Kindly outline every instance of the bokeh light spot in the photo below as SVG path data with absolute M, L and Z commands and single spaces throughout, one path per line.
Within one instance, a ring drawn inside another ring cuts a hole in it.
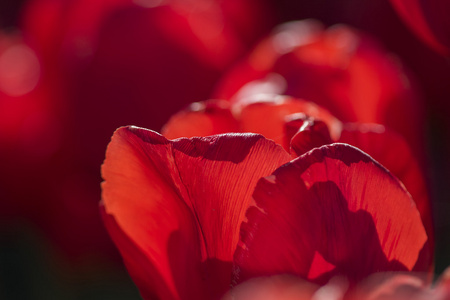
M 0 90 L 6 94 L 15 97 L 27 94 L 35 88 L 39 80 L 40 74 L 40 65 L 38 59 L 33 51 L 25 45 L 20 44 L 18 45 L 14 45 L 6 49 L 0 56 Z

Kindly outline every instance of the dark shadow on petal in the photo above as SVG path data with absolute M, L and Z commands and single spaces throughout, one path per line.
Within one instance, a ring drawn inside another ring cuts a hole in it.
M 319 163 L 324 161 L 326 157 L 342 161 L 345 165 L 350 166 L 353 164 L 356 164 L 360 162 L 364 162 L 367 163 L 372 162 L 377 165 L 383 169 L 386 169 L 371 158 L 371 157 L 367 155 L 363 155 L 359 154 L 355 155 L 355 151 L 349 151 L 346 148 L 356 149 L 358 153 L 361 151 L 355 147 L 347 144 L 338 143 L 334 143 L 335 147 L 328 147 L 328 145 L 325 145 L 319 148 L 322 151 L 323 155 L 316 155 L 312 156 L 306 161 L 297 164 L 297 168 L 298 166 L 302 172 L 306 170 L 311 164 L 315 163 Z
M 386 194 L 379 193 L 381 198 L 378 205 L 376 190 L 377 181 L 371 182 L 361 178 L 362 182 L 355 183 L 354 177 L 346 177 L 347 171 L 338 168 L 334 169 L 330 162 L 326 163 L 325 158 L 337 159 L 348 166 L 361 162 L 373 167 L 384 170 L 384 186 L 398 192 L 392 195 L 405 196 L 401 199 L 402 208 L 409 208 L 408 195 L 396 178 L 392 177 L 385 169 L 362 152 L 353 147 L 343 144 L 335 144 L 330 147 L 323 147 L 316 149 L 314 155 L 310 154 L 306 159 L 302 160 L 303 156 L 280 168 L 270 176 L 262 179 L 258 182 L 253 195 L 255 206 L 250 207 L 246 212 L 247 221 L 241 224 L 240 240 L 234 256 L 233 276 L 232 283 L 237 284 L 254 277 L 275 275 L 283 273 L 296 275 L 323 284 L 327 282 L 332 276 L 339 275 L 347 277 L 351 283 L 356 283 L 377 272 L 400 271 L 407 271 L 414 266 L 415 251 L 419 251 L 419 241 L 415 242 L 411 232 L 403 232 L 402 223 L 393 219 L 395 215 L 390 216 L 391 212 L 379 207 L 380 211 L 373 209 L 389 200 Z M 322 162 L 325 172 L 345 171 L 335 182 L 320 176 L 305 185 L 302 176 L 309 176 L 309 167 Z M 425 236 L 418 224 L 414 229 L 421 240 Z M 411 216 L 402 218 L 413 218 L 419 222 L 418 215 L 411 209 Z M 322 262 L 315 261 L 316 252 L 323 258 Z M 345 191 L 339 189 L 347 187 L 352 191 L 344 196 Z M 348 185 L 359 184 L 361 189 L 354 189 Z M 364 172 L 360 172 L 350 176 L 365 176 Z M 372 184 L 371 189 L 367 190 L 366 184 Z
M 191 157 L 198 157 L 202 156 L 206 159 L 216 161 L 229 161 L 237 164 L 243 161 L 248 155 L 250 151 L 259 140 L 264 139 L 262 135 L 247 133 L 237 133 L 233 134 L 225 134 L 206 137 L 194 137 L 190 139 L 184 138 L 177 139 L 173 141 L 173 147 L 177 150 Z M 147 143 L 159 145 L 164 145 L 172 143 L 161 135 L 153 131 L 132 126 L 127 129 L 142 140 Z M 236 136 L 242 137 L 242 139 L 235 139 Z
M 363 210 L 352 212 L 348 210 L 347 201 L 335 183 L 329 181 L 315 183 L 307 192 L 313 195 L 306 197 L 312 201 L 311 206 L 317 210 L 318 214 L 310 214 L 312 218 L 317 217 L 315 224 L 321 227 L 316 230 L 321 234 L 320 240 L 316 240 L 317 244 L 317 250 L 324 258 L 328 262 L 335 265 L 335 269 L 314 280 L 317 283 L 323 284 L 327 283 L 329 279 L 337 275 L 345 276 L 352 282 L 357 282 L 365 278 L 374 273 L 381 271 L 407 271 L 407 268 L 401 263 L 396 260 L 389 261 L 383 251 L 372 215 Z M 315 236 L 310 238 L 315 241 Z M 312 232 L 308 234 L 315 235 Z

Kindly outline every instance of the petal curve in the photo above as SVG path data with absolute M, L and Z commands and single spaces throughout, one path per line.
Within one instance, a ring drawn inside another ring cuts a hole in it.
M 418 162 L 407 143 L 399 134 L 381 125 L 375 124 L 347 123 L 343 127 L 340 133 L 339 139 L 334 139 L 335 142 L 344 143 L 354 146 L 367 153 L 384 166 L 401 181 L 412 196 L 415 203 L 419 211 L 428 236 L 428 250 L 422 253 L 420 264 L 430 266 L 432 266 L 433 255 L 434 251 L 434 231 L 431 210 L 431 203 L 428 194 L 425 178 Z M 291 150 L 291 154 L 295 157 L 299 156 L 315 147 L 332 143 L 326 131 L 321 124 L 314 119 L 300 116 L 301 117 L 292 117 L 290 121 L 285 124 L 286 137 L 290 142 Z
M 232 114 L 231 111 L 229 102 L 224 100 L 210 100 L 202 102 L 197 102 L 192 104 L 186 109 L 172 116 L 162 129 L 162 134 L 167 138 L 172 139 L 181 137 L 208 136 L 218 134 L 234 132 L 239 132 L 239 126 L 237 121 Z
M 253 195 L 255 205 L 250 207 L 247 212 L 247 222 L 242 223 L 240 242 L 235 254 L 235 281 L 240 282 L 252 277 L 288 273 L 324 284 L 332 275 L 344 275 L 353 283 L 360 281 L 373 273 L 381 271 L 412 270 L 427 239 L 419 214 L 410 196 L 398 180 L 380 165 L 358 149 L 344 144 L 334 144 L 315 149 L 276 170 L 273 174 L 259 181 Z M 316 252 L 322 256 L 324 260 L 315 260 Z M 315 278 L 307 277 L 311 273 L 323 275 Z M 330 263 L 335 266 L 334 270 L 328 272 Z M 324 261 L 328 264 L 315 264 L 314 261 Z
M 169 140 L 155 132 L 135 127 L 123 127 L 116 131 L 108 147 L 105 162 L 102 167 L 102 175 L 104 179 L 102 196 L 105 212 L 114 218 L 117 226 L 110 222 L 105 222 L 112 236 L 116 236 L 118 227 L 135 247 L 122 242 L 117 244 L 125 259 L 131 275 L 142 291 L 148 290 L 148 286 L 152 286 L 151 277 L 141 279 L 142 273 L 136 266 L 134 254 L 127 250 L 133 247 L 138 249 L 159 274 L 175 299 L 208 299 L 219 296 L 229 287 L 232 257 L 239 237 L 239 227 L 251 198 L 251 194 L 258 179 L 269 174 L 276 168 L 289 160 L 289 156 L 281 147 L 259 135 L 251 134 L 231 134 L 200 138 Z M 155 290 L 159 297 L 163 297 L 163 291 Z
M 337 138 L 342 126 L 341 122 L 334 117 L 325 109 L 311 102 L 286 96 L 263 94 L 259 94 L 241 100 L 236 106 L 241 123 L 241 131 L 246 132 L 252 132 L 259 133 L 281 145 L 285 145 L 285 140 L 284 125 L 288 116 L 297 113 L 303 113 L 313 117 L 318 118 L 327 124 L 332 136 Z M 284 148 L 289 152 L 289 146 Z

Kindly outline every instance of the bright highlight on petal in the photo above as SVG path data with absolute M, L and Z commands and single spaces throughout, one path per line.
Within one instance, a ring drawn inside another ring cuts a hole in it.
M 231 113 L 230 105 L 228 101 L 212 100 L 193 103 L 185 110 L 173 115 L 162 129 L 162 134 L 167 138 L 172 139 L 182 137 L 207 136 L 218 134 L 234 132 L 238 132 L 240 131 L 238 122 Z
M 324 121 L 330 129 L 331 133 L 335 137 L 341 129 L 342 124 L 325 109 L 311 102 L 286 96 L 268 95 L 260 94 L 242 100 L 235 105 L 241 126 L 241 131 L 246 132 L 252 132 L 259 133 L 283 146 L 284 144 L 286 150 L 289 150 L 289 145 L 285 145 L 285 138 L 284 125 L 289 115 L 300 112 Z

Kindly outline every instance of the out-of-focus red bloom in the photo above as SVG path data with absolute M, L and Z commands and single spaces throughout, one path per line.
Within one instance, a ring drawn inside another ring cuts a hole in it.
M 420 252 L 426 248 L 427 236 L 412 198 L 399 181 L 380 165 L 360 150 L 344 144 L 327 145 L 313 150 L 288 163 L 290 156 L 283 148 L 257 134 L 230 134 L 185 139 L 168 140 L 157 133 L 136 127 L 125 127 L 117 130 L 108 148 L 102 171 L 103 179 L 102 209 L 106 226 L 122 254 L 130 273 L 145 299 L 212 299 L 222 296 L 231 283 L 238 283 L 253 277 L 289 273 L 314 282 L 323 283 L 335 275 L 344 276 L 353 284 L 378 271 L 428 271 L 430 266 L 418 263 Z
M 189 1 L 120 0 L 108 1 L 101 0 L 91 1 L 33 0 L 29 4 L 24 15 L 24 30 L 27 40 L 42 57 L 45 76 L 51 77 L 53 84 L 57 86 L 56 101 L 69 101 L 70 117 L 74 121 L 73 134 L 90 148 L 80 150 L 91 153 L 85 159 L 96 158 L 96 165 L 100 164 L 109 133 L 122 124 L 136 124 L 157 130 L 164 124 L 171 114 L 192 102 L 207 98 L 220 74 L 229 64 L 242 55 L 254 41 L 266 32 L 271 23 L 265 6 L 252 0 L 244 1 L 193 0 Z M 92 145 L 102 142 L 102 147 L 92 149 Z M 98 115 L 102 115 L 102 122 L 98 122 Z M 108 114 L 104 113 L 104 107 L 108 107 Z
M 2 206 L 12 206 L 18 215 L 32 221 L 65 254 L 74 260 L 99 255 L 107 258 L 112 247 L 98 213 L 98 201 L 100 195 L 98 167 L 104 158 L 104 151 L 112 131 L 122 124 L 136 124 L 159 130 L 168 117 L 188 103 L 208 97 L 213 84 L 223 70 L 238 57 L 272 25 L 265 6 L 255 0 L 235 1 L 195 0 L 190 1 L 74 0 L 29 0 L 23 13 L 21 27 L 23 39 L 18 47 L 3 46 L 3 37 L 0 53 L 0 150 L 3 155 L 2 164 L 9 172 L 4 172 L 0 192 L 7 201 L 2 201 Z M 22 189 L 24 182 L 29 182 L 26 189 Z M 29 163 L 35 157 L 38 162 Z M 4 50 L 11 48 L 21 51 Z
M 28 6 L 24 19 L 25 26 L 39 48 L 49 59 L 52 54 L 60 53 L 56 58 L 62 59 L 73 67 L 93 54 L 97 49 L 102 32 L 112 21 L 121 22 L 119 15 L 126 14 L 131 14 L 135 17 L 146 19 L 132 25 L 134 30 L 127 33 L 135 36 L 148 34 L 154 31 L 160 31 L 167 37 L 165 41 L 178 46 L 192 55 L 195 59 L 221 70 L 244 52 L 247 47 L 268 30 L 272 24 L 266 5 L 252 0 L 240 1 L 198 0 L 181 1 L 177 0 L 115 0 L 111 1 L 99 0 L 92 1 L 33 0 Z M 132 47 L 132 44 L 127 45 L 123 35 L 117 37 L 117 45 Z M 52 26 L 59 22 L 63 22 L 58 27 Z M 156 45 L 160 40 L 151 40 Z M 142 49 L 131 49 L 139 53 Z
M 46 97 L 45 91 L 41 88 L 37 89 L 38 84 L 41 79 L 41 64 L 35 52 L 23 42 L 21 36 L 17 33 L 7 34 L 0 31 L 0 144 L 1 148 L 14 147 L 16 151 L 29 151 L 29 155 L 39 156 L 38 151 L 51 152 L 53 149 L 42 149 L 42 147 L 49 146 L 55 143 L 51 141 L 42 142 L 38 145 L 36 142 L 44 138 L 44 133 L 49 132 L 57 123 L 57 117 L 51 114 L 53 108 Z M 55 137 L 54 133 L 50 138 Z
M 450 22 L 448 18 L 448 13 L 450 10 L 450 2 L 443 0 L 430 0 L 424 1 L 414 0 L 410 1 L 398 0 L 391 0 L 392 4 L 399 14 L 412 30 L 424 41 L 430 46 L 443 55 L 447 56 L 450 55 Z
M 82 177 L 79 166 L 74 164 L 71 152 L 64 148 L 64 134 L 67 124 L 64 118 L 64 103 L 55 101 L 52 97 L 52 85 L 43 74 L 43 67 L 37 53 L 26 44 L 19 33 L 0 33 L 0 164 L 2 168 L 0 175 L 0 217 L 5 223 L 1 226 L 9 226 L 21 222 L 32 225 L 43 239 L 51 241 L 56 253 L 64 253 L 64 258 L 85 259 L 95 253 L 102 253 L 103 258 L 110 255 L 113 249 L 99 218 L 96 204 L 99 196 L 89 188 L 89 178 Z
M 343 25 L 336 26 L 326 29 L 317 21 L 308 20 L 289 23 L 280 26 L 268 37 L 258 44 L 252 53 L 225 76 L 213 96 L 220 99 L 229 99 L 233 102 L 253 94 L 262 92 L 289 95 L 310 100 L 326 108 L 339 119 L 348 122 L 376 123 L 385 125 L 397 131 L 405 137 L 413 149 L 421 156 L 422 138 L 423 109 L 417 95 L 417 90 L 412 80 L 402 68 L 398 60 L 386 52 L 373 39 L 354 29 Z
M 70 136 L 71 150 L 85 164 L 88 171 L 97 175 L 97 166 L 101 164 L 110 133 L 122 124 L 134 124 L 158 131 L 171 115 L 189 103 L 208 98 L 214 84 L 223 70 L 246 51 L 253 41 L 261 36 L 271 24 L 266 7 L 252 0 L 237 1 L 195 0 L 190 1 L 118 0 L 109 1 L 101 0 L 31 0 L 23 16 L 23 29 L 26 41 L 37 53 L 42 62 L 42 75 L 51 86 L 53 101 L 64 103 L 67 126 L 65 130 L 66 136 Z
M 425 179 L 413 152 L 404 139 L 396 133 L 381 125 L 354 123 L 342 123 L 323 108 L 313 103 L 286 96 L 260 94 L 242 100 L 233 104 L 223 101 L 209 101 L 201 103 L 195 103 L 185 110 L 173 116 L 163 128 L 162 133 L 168 138 L 204 136 L 229 132 L 252 132 L 261 134 L 283 146 L 293 157 L 297 157 L 317 147 L 337 142 L 346 143 L 357 147 L 370 155 L 401 180 L 413 197 L 420 212 L 429 237 L 430 252 L 423 257 L 425 265 L 431 263 L 434 245 L 433 230 L 430 204 Z
M 30 212 L 34 211 L 36 203 L 29 203 L 25 197 L 14 197 L 19 194 L 27 192 L 22 188 L 24 182 L 28 182 L 31 175 L 38 170 L 42 174 L 47 173 L 43 168 L 61 145 L 61 121 L 58 116 L 56 107 L 48 99 L 48 90 L 39 84 L 41 80 L 41 64 L 35 52 L 24 43 L 19 33 L 10 33 L 0 32 L 0 161 L 3 171 L 0 176 L 0 192 L 2 196 L 0 215 L 4 216 L 17 214 L 20 210 Z M 38 180 L 32 180 L 28 185 L 28 191 L 39 185 Z

